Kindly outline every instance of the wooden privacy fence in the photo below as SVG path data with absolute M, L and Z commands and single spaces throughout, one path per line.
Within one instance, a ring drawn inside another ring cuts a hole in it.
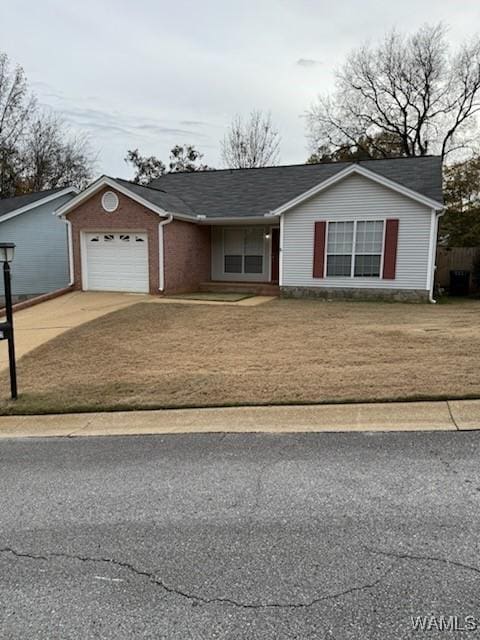
M 450 271 L 457 270 L 465 270 L 470 271 L 470 291 L 478 290 L 478 287 L 473 280 L 472 275 L 475 258 L 480 255 L 480 247 L 454 247 L 450 248 L 444 247 L 438 247 L 437 252 L 436 263 L 437 267 L 435 277 L 436 285 L 444 288 L 449 286 L 450 282 Z

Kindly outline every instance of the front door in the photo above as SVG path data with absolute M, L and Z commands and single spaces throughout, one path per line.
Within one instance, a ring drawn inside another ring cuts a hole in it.
M 280 243 L 280 231 L 278 227 L 272 229 L 271 246 L 271 281 L 278 284 L 279 278 L 279 265 Z

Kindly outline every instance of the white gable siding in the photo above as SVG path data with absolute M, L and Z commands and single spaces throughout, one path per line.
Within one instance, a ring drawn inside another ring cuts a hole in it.
M 425 290 L 429 288 L 429 252 L 431 233 L 432 210 L 427 207 L 359 175 L 351 175 L 325 191 L 300 204 L 283 215 L 282 278 L 282 285 L 293 287 L 317 287 L 407 289 Z M 385 280 L 381 278 L 359 278 L 331 277 L 319 279 L 313 277 L 314 223 L 319 220 L 332 221 L 342 221 L 380 219 L 395 218 L 399 219 L 399 228 L 396 275 L 395 280 Z

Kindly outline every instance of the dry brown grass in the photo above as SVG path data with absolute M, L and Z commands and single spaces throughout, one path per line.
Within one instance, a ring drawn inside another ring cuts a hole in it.
M 474 396 L 480 393 L 480 301 L 435 306 L 423 305 L 277 300 L 257 307 L 159 304 L 140 304 L 114 312 L 61 335 L 21 359 L 18 370 L 21 395 L 16 405 L 6 400 L 0 401 L 0 412 L 45 412 L 132 408 L 199 406 L 234 404 L 358 401 Z M 7 376 L 2 373 L 1 386 L 6 396 L 8 388 Z

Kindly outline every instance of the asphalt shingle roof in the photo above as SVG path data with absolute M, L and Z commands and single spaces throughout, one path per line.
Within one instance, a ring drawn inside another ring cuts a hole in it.
M 5 199 L 0 199 L 0 221 L 3 216 L 15 210 L 34 203 L 35 202 L 41 200 L 47 196 L 59 191 L 63 191 L 65 187 L 58 188 L 32 193 L 25 194 Z
M 154 180 L 147 188 L 122 181 L 145 198 L 172 212 L 215 217 L 252 217 L 266 214 L 345 169 L 352 162 L 337 162 L 312 165 L 297 165 L 246 169 L 224 170 L 184 173 L 171 173 Z M 360 165 L 374 172 L 438 202 L 442 202 L 442 165 L 440 156 L 424 156 L 426 157 L 373 160 L 360 161 Z
M 195 211 L 189 207 L 187 203 L 174 194 L 170 194 L 159 188 L 152 188 L 147 186 L 139 185 L 129 181 L 117 178 L 116 181 L 138 195 L 152 203 L 169 212 L 182 213 L 192 215 L 196 215 Z

